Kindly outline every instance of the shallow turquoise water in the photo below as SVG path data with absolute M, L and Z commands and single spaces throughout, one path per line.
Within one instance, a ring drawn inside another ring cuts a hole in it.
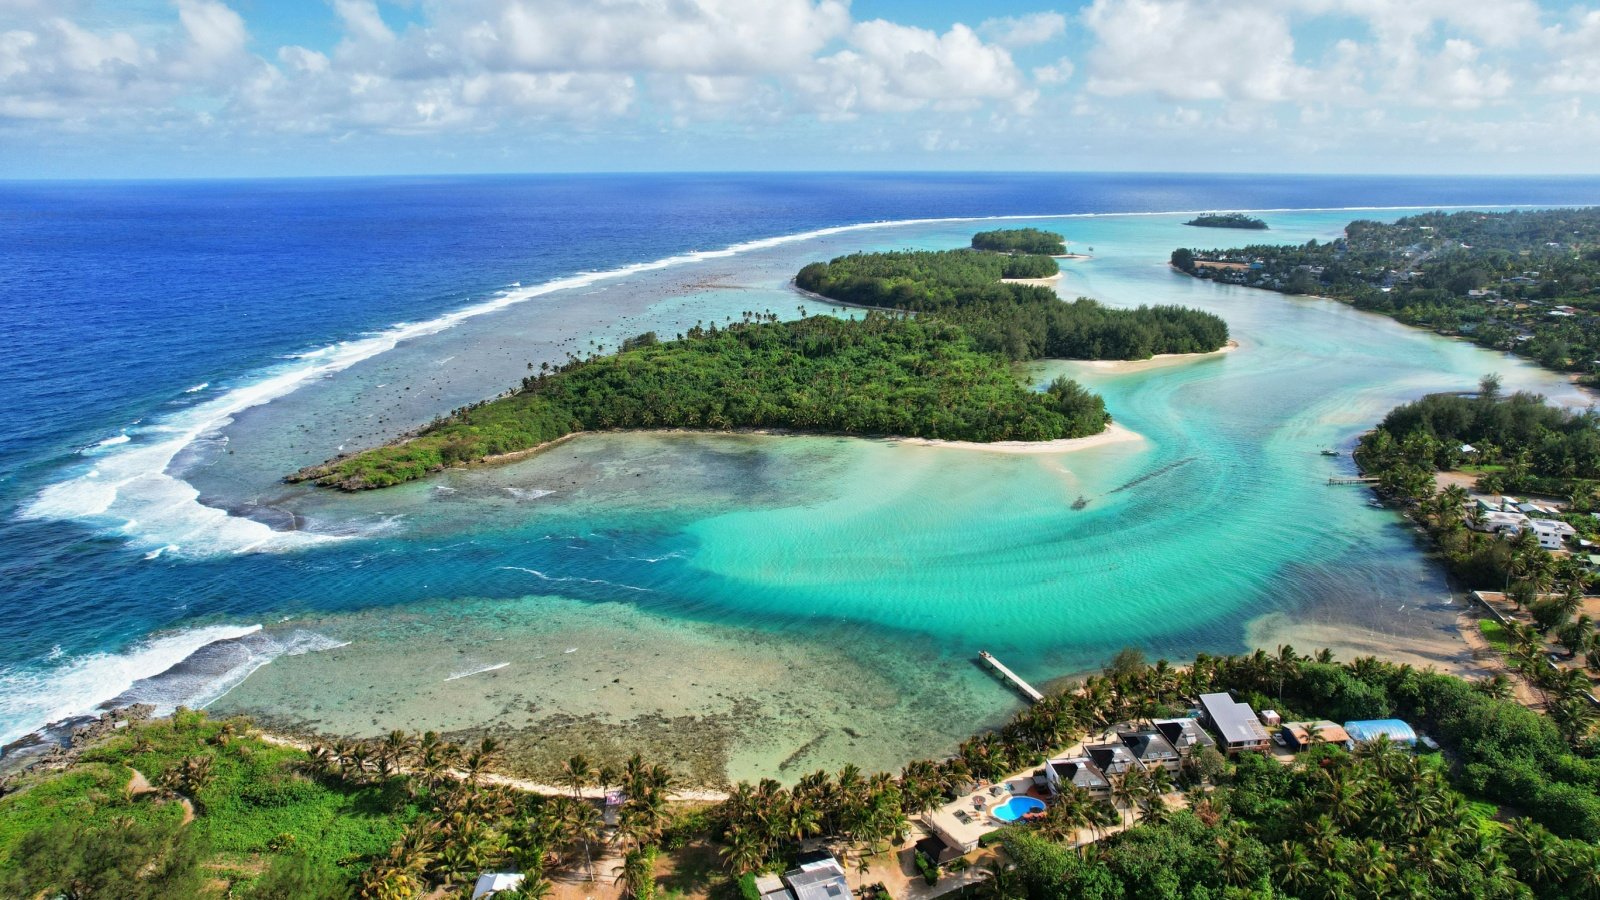
M 265 621 L 267 635 L 314 634 L 345 647 L 274 656 L 216 704 L 333 731 L 374 734 L 396 727 L 539 729 L 558 716 L 584 715 L 627 731 L 653 715 L 717 722 L 713 740 L 736 778 L 850 762 L 876 769 L 937 752 L 1015 709 L 1016 699 L 971 662 L 984 648 L 1035 682 L 1094 667 L 1123 645 L 1174 656 L 1286 641 L 1353 652 L 1405 649 L 1420 663 L 1450 661 L 1455 607 L 1439 574 L 1393 515 L 1368 508 L 1362 491 L 1325 484 L 1350 464 L 1317 451 L 1349 445 L 1390 406 L 1429 391 L 1471 387 L 1484 372 L 1501 371 L 1508 388 L 1540 390 L 1565 403 L 1588 402 L 1563 380 L 1512 359 L 1324 302 L 1234 289 L 1175 275 L 1164 263 L 1173 246 L 1231 240 L 1232 234 L 1185 229 L 1179 216 L 1042 219 L 1095 257 L 1071 262 L 1058 290 L 1115 304 L 1184 303 L 1223 314 L 1241 346 L 1230 354 L 1134 369 L 1055 361 L 1034 367 L 1041 382 L 1065 371 L 1103 393 L 1117 421 L 1145 439 L 1063 454 L 1024 456 L 825 437 L 654 434 L 586 436 L 524 461 L 353 497 L 280 485 L 279 475 L 347 447 L 366 445 L 515 382 L 531 359 L 653 328 L 669 335 L 695 321 L 802 305 L 786 281 L 803 262 L 854 250 L 962 246 L 979 224 L 933 223 L 835 235 L 608 283 L 604 315 L 582 299 L 598 289 L 589 284 L 412 341 L 255 408 L 185 454 L 176 465 L 206 504 L 325 535 L 327 542 L 241 558 L 226 529 L 186 533 L 171 565 L 233 573 L 244 592 L 268 586 L 287 621 Z M 1274 241 L 1332 237 L 1352 213 L 1271 213 Z

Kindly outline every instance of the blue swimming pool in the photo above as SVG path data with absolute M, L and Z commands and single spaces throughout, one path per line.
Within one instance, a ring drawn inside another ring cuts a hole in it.
M 1016 796 L 990 810 L 991 815 L 1002 821 L 1013 822 L 1032 812 L 1044 811 L 1045 804 L 1036 798 L 1024 796 Z

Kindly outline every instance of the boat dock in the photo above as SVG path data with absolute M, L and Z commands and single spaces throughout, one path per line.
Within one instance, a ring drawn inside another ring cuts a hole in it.
M 987 651 L 980 651 L 980 660 L 1031 702 L 1036 703 L 1045 699 L 1043 694 L 1018 676 Z
M 1348 477 L 1329 477 L 1327 484 L 1332 485 L 1376 484 L 1379 480 L 1375 477 L 1354 476 Z

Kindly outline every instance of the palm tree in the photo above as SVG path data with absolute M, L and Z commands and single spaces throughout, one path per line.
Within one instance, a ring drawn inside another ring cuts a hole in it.
M 984 878 L 979 887 L 979 893 L 987 900 L 1024 900 L 1027 894 L 1017 875 L 1009 864 L 998 858 L 991 858 L 984 866 Z
M 594 773 L 593 767 L 589 760 L 581 754 L 575 754 L 562 764 L 562 772 L 567 784 L 572 789 L 572 796 L 574 800 L 579 800 L 583 789 L 587 786 Z
M 614 882 L 622 887 L 622 895 L 627 898 L 648 898 L 654 894 L 654 874 L 655 850 L 651 848 L 636 848 L 627 853 L 622 864 L 614 869 L 615 878 Z
M 600 812 L 590 803 L 577 799 L 565 805 L 566 820 L 565 825 L 568 838 L 582 847 L 585 861 L 585 871 L 589 881 L 594 879 L 591 845 L 600 840 L 604 833 L 604 824 Z
M 192 799 L 212 781 L 212 757 L 207 755 L 192 755 L 184 758 L 163 773 L 160 779 L 161 785 L 172 792 Z
M 741 876 L 754 871 L 759 868 L 765 858 L 759 838 L 749 829 L 743 826 L 730 827 L 726 835 L 726 844 L 719 851 L 730 870 Z
M 1130 768 L 1114 780 L 1112 790 L 1112 797 L 1126 812 L 1125 824 L 1131 824 L 1131 817 L 1134 810 L 1149 794 L 1148 776 L 1144 769 Z
M 1502 844 L 1511 863 L 1521 879 L 1536 889 L 1555 886 L 1568 865 L 1562 841 L 1538 823 L 1519 818 L 1509 825 Z
M 1285 839 L 1274 852 L 1273 865 L 1274 872 L 1288 894 L 1292 896 L 1311 896 L 1322 887 L 1324 879 L 1324 868 L 1313 861 L 1302 845 Z

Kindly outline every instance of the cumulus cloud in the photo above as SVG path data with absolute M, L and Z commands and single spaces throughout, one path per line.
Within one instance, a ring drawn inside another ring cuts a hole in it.
M 1272 101 L 1292 98 L 1311 88 L 1311 73 L 1295 61 L 1295 44 L 1286 16 L 1265 6 L 1203 0 L 1098 0 L 1085 12 L 1084 21 L 1096 38 L 1088 89 L 1101 95 L 1118 96 L 1148 92 L 1175 100 L 1214 100 L 1237 99 Z
M 984 42 L 971 28 L 958 24 L 943 34 L 881 20 L 858 23 L 850 32 L 847 49 L 821 59 L 815 70 L 795 77 L 796 86 L 820 109 L 837 114 L 913 110 L 927 105 L 962 107 L 983 100 L 1008 100 L 1025 108 L 1037 96 L 1028 89 L 1010 54 L 1004 48 Z
M 986 39 L 1003 47 L 1017 48 L 1046 43 L 1064 34 L 1067 26 L 1067 18 L 1058 12 L 1048 11 L 1019 16 L 991 18 L 982 22 L 976 30 Z

